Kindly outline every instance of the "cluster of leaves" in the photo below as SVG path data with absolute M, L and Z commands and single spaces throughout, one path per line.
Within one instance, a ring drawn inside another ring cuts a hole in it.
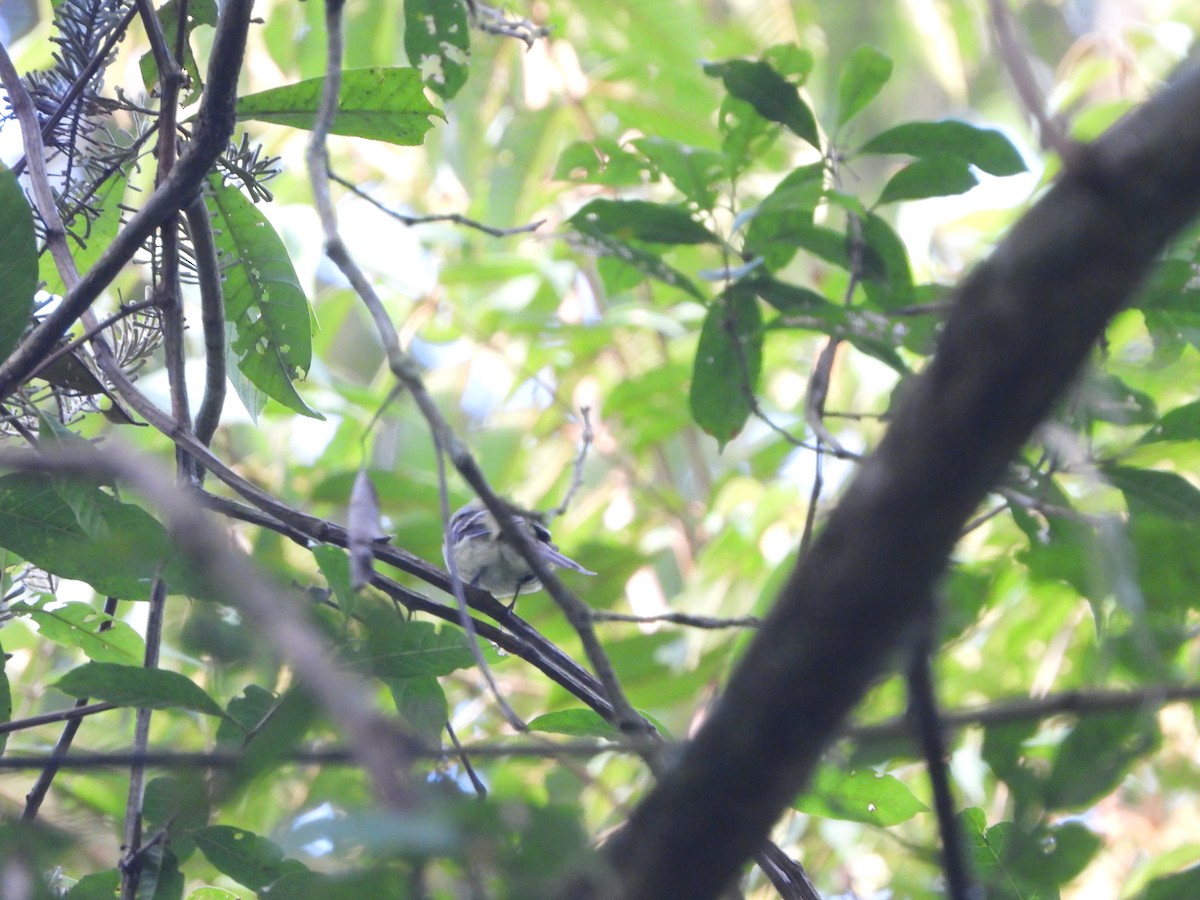
M 875 100 L 894 76 L 890 56 L 864 45 L 848 51 L 834 78 L 807 49 L 720 34 L 684 3 L 619 4 L 624 27 L 650 34 L 656 16 L 682 23 L 652 49 L 677 80 L 657 87 L 680 99 L 675 120 L 661 108 L 605 107 L 629 133 L 609 128 L 582 142 L 564 109 L 520 110 L 506 91 L 524 61 L 505 45 L 471 40 L 470 3 L 378 0 L 351 20 L 335 135 L 427 150 L 451 169 L 477 213 L 505 223 L 564 211 L 564 240 L 516 252 L 435 235 L 447 300 L 420 331 L 441 394 L 454 397 L 462 380 L 488 394 L 486 416 L 461 415 L 495 483 L 546 497 L 568 481 L 567 396 L 597 381 L 619 449 L 589 463 L 593 489 L 571 521 L 589 566 L 603 572 L 587 597 L 598 610 L 618 604 L 632 578 L 648 576 L 678 609 L 714 615 L 761 611 L 791 559 L 765 549 L 781 525 L 789 550 L 802 532 L 805 508 L 793 473 L 807 420 L 771 386 L 825 339 L 854 349 L 846 380 L 882 362 L 887 380 L 840 395 L 879 414 L 930 351 L 947 286 L 922 281 L 891 215 L 897 203 L 966 193 L 980 178 L 1024 172 L 1022 157 L 1002 132 L 957 120 L 885 121 Z M 8 588 L 27 564 L 121 601 L 145 601 L 156 576 L 193 601 L 168 614 L 171 668 L 143 668 L 146 644 L 125 619 L 30 586 L 6 610 L 19 624 L 3 635 L 16 691 L 0 670 L 0 719 L 13 720 L 73 699 L 116 705 L 106 736 L 85 725 L 89 749 L 127 746 L 134 709 L 156 709 L 151 745 L 227 752 L 229 767 L 208 779 L 182 771 L 147 784 L 139 897 L 214 900 L 238 895 L 231 883 L 266 897 L 415 896 L 470 884 L 484 896 L 545 896 L 565 870 L 586 864 L 587 836 L 621 821 L 628 790 L 647 781 L 636 762 L 601 756 L 584 774 L 561 762 L 473 761 L 491 792 L 487 803 L 467 801 L 468 767 L 451 756 L 430 761 L 421 812 L 401 817 L 375 809 L 363 776 L 330 755 L 339 737 L 313 701 L 173 550 L 169 532 L 133 498 L 49 474 L 0 475 L 0 538 Z M 1194 272 L 1200 260 L 1185 243 L 1112 330 L 1105 372 L 1086 378 L 1055 421 L 1070 436 L 1019 461 L 973 551 L 947 582 L 940 689 L 950 707 L 1029 692 L 1048 646 L 1063 654 L 1058 689 L 1169 684 L 1192 677 L 1193 555 L 1200 519 L 1200 491 L 1186 478 L 1200 440 Z M 311 291 L 297 261 L 322 249 L 286 212 L 306 203 L 297 170 L 274 181 L 275 213 L 255 154 L 230 153 L 203 190 L 221 264 L 231 384 L 261 431 L 229 425 L 229 448 L 283 499 L 334 519 L 354 474 L 362 425 L 384 396 L 348 295 L 337 286 Z M 1104 850 L 1104 838 L 1075 815 L 1118 793 L 1136 768 L 1162 758 L 1154 774 L 1186 796 L 1155 716 L 1130 710 L 985 726 L 976 744 L 988 774 L 959 818 L 990 896 L 1053 897 Z M 475 739 L 503 733 L 497 713 L 461 714 L 478 701 L 475 659 L 457 627 L 401 617 L 391 605 L 350 591 L 345 553 L 330 545 L 291 549 L 268 529 L 247 530 L 255 558 L 285 581 L 317 584 L 337 602 L 313 607 L 310 622 L 416 734 L 437 745 L 448 721 L 467 721 Z M 931 847 L 936 833 L 911 747 L 864 739 L 839 748 L 795 807 L 797 843 L 819 884 L 834 884 L 840 862 L 868 848 L 887 855 L 895 891 L 926 896 L 934 857 L 879 842 L 879 829 Z M 662 630 L 604 639 L 622 684 L 665 734 L 684 734 L 710 686 L 741 654 L 742 639 Z M 262 31 L 268 54 L 291 82 L 240 96 L 238 118 L 287 128 L 263 131 L 286 154 L 291 132 L 312 127 L 320 93 L 321 3 L 274 7 Z M 406 410 L 385 425 L 405 450 L 373 473 L 398 546 L 433 560 L 440 542 L 433 458 L 421 424 Z M 48 253 L 38 263 L 34 221 L 14 174 L 0 172 L 0 295 L 25 299 L 0 314 L 0 354 L 8 355 L 28 329 L 37 282 L 64 291 Z M 135 197 L 143 130 L 131 133 L 129 153 L 84 177 L 91 200 L 63 210 L 80 235 L 73 257 L 87 272 L 121 228 L 121 206 Z M 612 725 L 570 693 L 480 644 L 536 732 L 579 739 L 616 738 Z M 110 897 L 122 878 L 116 867 L 89 875 L 61 833 L 12 824 L 0 831 L 0 861 L 76 876 L 68 898 Z M 100 771 L 58 776 L 55 803 L 102 820 L 122 815 L 121 775 Z M 158 12 L 170 44 L 182 33 L 193 100 L 204 88 L 190 38 L 217 23 L 216 3 L 196 0 Z M 1182 851 L 1142 868 L 1138 889 L 1154 900 L 1195 895 L 1196 869 L 1166 874 L 1195 860 Z M 313 461 L 273 463 L 294 414 L 326 422 L 328 443 Z M 465 337 L 513 362 L 501 389 L 448 360 Z M 620 22 L 564 6 L 558 30 L 587 21 L 590 52 L 615 56 Z M 550 642 L 574 653 L 578 644 L 546 599 L 523 597 L 521 610 Z M 854 823 L 855 847 L 834 860 L 813 821 Z M 900 709 L 895 679 L 873 692 L 862 716 L 879 719 Z M 79 440 L 46 412 L 31 415 L 43 443 Z M 537 372 L 553 383 L 551 408 L 517 402 Z M 104 43 L 99 25 L 80 33 L 75 73 Z M 828 116 L 808 104 L 818 75 L 833 83 Z M 723 58 L 699 65 L 691 35 L 704 31 Z M 869 192 L 845 186 L 856 168 L 886 173 Z M 567 299 L 589 308 L 582 326 L 554 314 Z M 369 172 L 374 162 L 349 150 L 333 159 Z M 626 505 L 639 509 L 638 522 L 606 528 Z M 140 62 L 147 89 L 159 83 L 152 55 Z M 403 239 L 388 233 L 381 279 Z M 127 7 L 100 3 L 106 30 Z M 1000 813 L 992 800 L 1002 782 L 1013 799 Z M 74 425 L 89 437 L 102 432 L 93 416 Z M 167 459 L 168 442 L 135 438 Z M 408 66 L 396 60 L 398 22 Z

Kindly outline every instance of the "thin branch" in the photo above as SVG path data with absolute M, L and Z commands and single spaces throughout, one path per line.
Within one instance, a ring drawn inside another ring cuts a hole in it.
M 389 216 L 409 227 L 438 222 L 448 222 L 474 229 L 494 237 L 505 237 L 534 232 L 544 224 L 545 220 L 538 220 L 525 225 L 506 228 L 499 228 L 486 225 L 457 213 L 414 216 L 406 215 L 392 209 L 376 199 L 357 184 L 329 169 L 328 177 Z
M 1156 684 L 1134 690 L 1097 689 L 1068 691 L 1036 698 L 1022 697 L 999 701 L 973 709 L 941 712 L 940 719 L 943 729 L 958 730 L 973 727 L 987 727 L 1046 719 L 1063 715 L 1083 716 L 1130 710 L 1154 709 L 1171 703 L 1200 701 L 1200 684 Z M 843 737 L 863 743 L 891 740 L 911 734 L 911 725 L 906 716 L 898 716 L 880 723 L 852 725 L 841 731 Z
M 60 736 L 51 755 L 51 759 L 26 796 L 26 803 L 21 817 L 24 822 L 35 819 L 58 771 L 58 760 L 65 757 L 85 716 L 95 712 L 113 708 L 111 703 L 90 704 L 88 699 L 80 697 L 76 702 L 72 710 L 66 711 L 75 714 L 57 719 L 66 720 L 67 724 Z M 99 625 L 96 633 L 102 633 L 113 628 L 118 600 L 113 597 L 107 597 L 104 606 L 105 619 Z M 5 723 L 20 728 L 29 727 L 30 718 L 17 723 Z M 37 717 L 44 721 L 50 717 Z
M 166 179 L 114 239 L 96 262 L 68 292 L 59 305 L 0 366 L 0 401 L 8 397 L 124 267 L 151 234 L 171 214 L 181 208 L 196 191 L 229 140 L 235 121 L 236 86 L 245 46 L 253 0 L 230 0 L 222 5 L 211 55 L 206 86 L 191 144 Z M 2 72 L 8 56 L 0 51 L 0 71 L 11 96 L 15 95 L 8 78 L 16 71 Z
M 549 519 L 561 517 L 566 511 L 574 497 L 583 484 L 583 471 L 588 453 L 594 438 L 590 417 L 590 407 L 585 406 L 580 409 L 583 426 L 583 430 L 580 439 L 580 447 L 575 459 L 572 471 L 572 478 L 560 504 L 546 514 Z
M 210 220 L 204 200 L 198 196 L 185 207 L 185 216 L 194 253 L 201 300 L 201 315 L 205 352 L 205 386 L 203 398 L 194 423 L 194 432 L 201 443 L 209 446 L 218 427 L 227 392 L 226 349 L 226 332 L 221 269 Z M 195 474 L 202 479 L 205 468 L 199 467 Z
M 748 628 L 756 628 L 761 625 L 763 619 L 753 616 L 722 618 L 700 616 L 683 613 L 669 613 L 645 616 L 594 610 L 591 617 L 596 621 L 621 622 L 640 624 L 656 624 L 661 623 L 674 624 L 703 629 Z
M 921 746 L 931 784 L 942 849 L 942 864 L 948 897 L 952 900 L 971 900 L 974 896 L 961 829 L 957 821 L 946 756 L 947 752 L 942 730 L 943 723 L 938 711 L 930 654 L 931 621 L 926 629 L 926 634 L 913 650 L 907 674 L 909 699 L 908 718 Z
M 77 705 L 67 709 L 0 723 L 0 735 L 33 728 L 65 721 L 70 721 L 118 708 L 116 704 L 104 702 Z
M 375 290 L 349 252 L 339 234 L 335 210 L 330 197 L 326 140 L 335 111 L 341 51 L 341 0 L 330 0 L 326 6 L 328 40 L 326 76 L 321 105 L 314 124 L 306 158 L 316 206 L 325 236 L 327 254 L 350 283 L 371 316 L 383 344 L 392 373 L 411 395 L 429 426 L 439 452 L 447 452 L 453 464 L 497 520 L 503 538 L 519 551 L 550 596 L 556 601 L 579 636 L 585 652 L 610 699 L 622 733 L 654 733 L 654 727 L 631 706 L 592 627 L 589 608 L 570 592 L 539 555 L 531 537 L 515 525 L 508 507 L 491 488 L 474 458 L 457 438 L 424 385 L 418 366 L 400 347 L 398 334 Z
M 40 131 L 42 141 L 49 139 L 55 127 L 83 92 L 91 80 L 103 65 L 116 46 L 124 37 L 129 25 L 137 14 L 137 8 L 131 5 L 98 52 L 92 56 L 87 65 L 77 76 L 66 92 L 55 110 L 42 125 Z M 24 171 L 29 156 L 25 155 L 11 166 L 14 175 L 20 176 Z
M 1017 27 L 1005 0 L 989 0 L 988 6 L 1000 56 L 1017 92 L 1018 97 L 1028 113 L 1038 126 L 1039 137 L 1044 148 L 1056 151 L 1068 165 L 1079 156 L 1081 146 L 1069 138 L 1047 112 L 1046 102 L 1017 33 Z
M 122 874 L 121 889 L 123 900 L 135 900 L 140 882 L 140 862 L 142 847 L 142 809 L 146 774 L 145 765 L 131 764 L 124 824 L 123 856 L 119 866 Z M 158 669 L 167 592 L 166 582 L 159 576 L 152 586 L 143 665 L 147 669 Z M 152 711 L 151 707 L 139 707 L 135 713 L 134 753 L 146 753 L 149 743 L 149 733 Z

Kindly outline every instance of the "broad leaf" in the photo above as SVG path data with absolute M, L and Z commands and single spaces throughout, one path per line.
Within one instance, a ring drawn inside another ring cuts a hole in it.
M 716 438 L 721 450 L 741 431 L 752 410 L 752 396 L 757 389 L 761 367 L 763 338 L 762 321 L 757 299 L 751 291 L 735 286 L 710 306 L 702 328 L 696 354 L 689 400 L 693 418 L 702 429 Z
M 357 656 L 358 666 L 378 676 L 391 679 L 424 676 L 443 676 L 462 668 L 473 666 L 475 661 L 461 630 L 444 626 L 440 631 L 430 623 L 405 620 L 390 609 L 366 609 L 362 612 L 369 628 L 366 648 Z
M 446 117 L 426 99 L 420 70 L 413 68 L 375 68 L 345 70 L 342 75 L 337 114 L 331 127 L 331 133 L 373 139 L 403 145 L 420 145 L 431 126 L 430 116 Z M 312 129 L 324 79 L 316 78 L 241 97 L 237 104 L 238 119 L 254 119 L 304 129 Z
M 38 260 L 33 215 L 16 178 L 9 169 L 0 164 L 0 297 L 3 301 L 0 305 L 0 359 L 8 356 L 29 324 L 38 277 Z
M 978 182 L 965 159 L 947 154 L 939 154 L 921 158 L 911 163 L 894 174 L 885 186 L 878 201 L 878 206 L 899 201 L 960 194 L 972 189 Z
M 792 806 L 799 811 L 828 818 L 859 822 L 884 827 L 901 823 L 927 809 L 900 780 L 893 776 L 866 770 L 843 772 L 831 767 L 822 767 L 810 787 Z
M 448 704 L 445 694 L 437 678 L 429 676 L 386 680 L 398 713 L 411 730 L 426 740 L 432 745 L 436 745 L 448 720 Z
M 0 545 L 48 572 L 66 578 L 85 581 L 102 594 L 133 600 L 148 599 L 152 581 L 165 570 L 169 583 L 174 588 L 189 593 L 201 587 L 185 568 L 167 565 L 174 553 L 170 540 L 161 525 L 141 508 L 123 503 L 98 488 L 72 483 L 69 490 L 61 487 L 56 477 L 33 473 L 18 473 L 0 477 Z
M 35 604 L 20 602 L 9 605 L 8 611 L 14 614 L 27 616 L 38 625 L 39 634 L 62 646 L 81 650 L 93 661 L 133 665 L 139 665 L 144 658 L 145 646 L 141 637 L 128 623 L 108 616 L 86 603 L 74 602 L 53 605 L 49 609 L 43 601 Z M 101 631 L 100 626 L 106 622 L 109 626 Z
M 871 46 L 863 45 L 850 52 L 841 70 L 838 87 L 838 125 L 844 124 L 854 117 L 873 100 L 891 76 L 893 66 L 891 59 Z
M 617 237 L 598 232 L 583 231 L 578 233 L 577 243 L 584 249 L 620 266 L 622 271 L 630 271 L 651 277 L 667 285 L 681 289 L 699 300 L 704 301 L 704 296 L 688 278 L 664 262 L 659 255 L 641 247 L 635 246 Z M 637 278 L 634 283 L 642 279 Z
M 631 142 L 687 199 L 703 210 L 712 210 L 717 203 L 717 194 L 713 187 L 727 174 L 727 159 L 718 152 L 692 147 L 662 138 L 647 137 L 637 139 Z
M 768 63 L 760 60 L 731 59 L 723 61 L 704 64 L 704 73 L 721 79 L 729 93 L 735 97 L 750 104 L 759 115 L 768 120 L 780 123 L 819 150 L 820 142 L 815 119 L 810 109 L 800 96 L 799 89 L 785 78 Z
M 912 122 L 899 125 L 885 131 L 870 140 L 860 148 L 860 153 L 875 154 L 903 154 L 920 157 L 941 156 L 947 155 L 959 158 L 993 175 L 1005 176 L 1027 171 L 1019 152 L 1000 131 L 980 128 L 958 120 L 944 120 L 936 122 Z
M 470 31 L 465 3 L 436 0 L 404 0 L 405 28 L 404 40 L 405 50 L 411 64 L 421 71 L 426 84 L 441 97 L 448 100 L 456 95 L 467 79 L 470 42 Z
M 719 239 L 703 225 L 696 221 L 685 208 L 638 200 L 619 200 L 596 199 L 589 202 L 567 220 L 577 231 L 588 234 L 613 236 L 624 241 L 634 240 L 649 243 L 684 244 L 717 243 Z
M 231 369 L 235 366 L 255 388 L 292 410 L 314 418 L 324 418 L 306 405 L 292 383 L 306 375 L 312 359 L 311 326 L 308 302 L 282 240 L 256 206 L 235 187 L 223 184 L 214 174 L 205 200 L 215 220 L 214 237 L 224 265 L 226 324 L 229 335 L 227 355 Z M 249 410 L 255 399 L 242 397 Z
M 308 871 L 299 861 L 285 859 L 283 850 L 274 842 L 246 830 L 225 825 L 214 825 L 195 830 L 191 836 L 207 860 L 221 873 L 252 890 L 259 891 L 286 874 Z
M 527 723 L 531 731 L 566 735 L 574 737 L 587 738 L 595 737 L 615 740 L 620 737 L 620 732 L 610 723 L 606 721 L 592 709 L 577 708 L 546 713 L 536 717 Z
M 88 697 L 124 706 L 139 708 L 165 709 L 172 708 L 190 710 L 221 718 L 225 714 L 212 698 L 198 685 L 190 679 L 176 672 L 110 663 L 89 662 L 68 672 L 53 685 L 60 691 L 73 697 Z

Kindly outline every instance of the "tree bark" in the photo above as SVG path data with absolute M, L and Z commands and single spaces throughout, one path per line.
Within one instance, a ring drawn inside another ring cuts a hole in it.
M 813 547 L 799 563 L 707 723 L 606 847 L 625 898 L 708 898 L 728 886 L 805 783 L 841 722 L 873 682 L 896 664 L 933 611 L 930 597 L 963 525 L 1071 380 L 1111 317 L 1128 302 L 1157 255 L 1200 209 L 1200 70 L 1193 67 L 1087 147 L 1080 147 L 1057 183 L 962 284 L 931 364 L 914 382 L 877 451 L 865 462 Z

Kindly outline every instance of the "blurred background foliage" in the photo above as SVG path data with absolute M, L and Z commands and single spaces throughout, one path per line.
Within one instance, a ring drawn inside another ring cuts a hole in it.
M 333 136 L 332 170 L 371 198 L 338 192 L 341 232 L 379 290 L 435 395 L 497 489 L 527 507 L 551 508 L 567 489 L 587 407 L 595 433 L 579 495 L 554 530 L 560 547 L 600 575 L 567 581 L 597 611 L 736 617 L 763 613 L 793 562 L 810 513 L 818 527 L 855 463 L 819 454 L 804 412 L 808 379 L 831 333 L 843 337 L 832 371 L 823 427 L 851 455 L 869 451 L 883 431 L 891 399 L 929 354 L 949 289 L 1042 191 L 1061 164 L 1039 146 L 996 51 L 984 1 L 909 0 L 851 4 L 821 0 L 541 0 L 509 6 L 551 32 L 532 44 L 474 32 L 456 94 L 431 98 L 446 112 L 419 148 Z M 938 690 L 951 712 L 1017 697 L 1192 682 L 1197 676 L 1195 547 L 1200 526 L 1196 242 L 1187 239 L 1110 331 L 1089 370 L 964 538 L 945 586 Z M 958 730 L 951 763 L 988 897 L 1192 897 L 1200 890 L 1195 705 L 1152 703 L 1107 715 L 1064 715 Z M 413 407 L 393 403 L 363 451 L 363 431 L 392 386 L 368 318 L 324 254 L 302 159 L 307 131 L 248 122 L 251 137 L 282 162 L 261 210 L 283 240 L 313 308 L 313 367 L 297 389 L 318 420 L 269 402 L 255 420 L 231 400 L 213 448 L 248 478 L 311 513 L 339 521 L 364 452 L 395 545 L 438 563 L 441 539 L 433 445 Z M 812 795 L 778 826 L 776 838 L 831 896 L 937 897 L 936 831 L 921 763 L 903 740 L 849 740 L 834 749 Z M 1072 135 L 1086 140 L 1155 88 L 1192 49 L 1200 12 L 1188 1 L 1016 2 L 1012 7 L 1051 113 Z M 568 851 L 619 823 L 649 781 L 641 764 L 614 753 L 584 760 L 477 759 L 494 804 L 444 813 L 492 843 L 482 856 L 487 896 L 536 896 Z M 325 889 L 401 897 L 393 869 L 463 849 L 396 833 L 401 855 L 370 844 L 371 828 L 321 829 L 371 806 L 362 777 L 350 768 L 290 766 L 262 775 L 215 813 L 214 821 L 269 837 L 311 870 L 343 873 Z M 633 702 L 681 739 L 697 725 L 745 643 L 740 631 L 607 622 L 597 627 Z M 971 165 L 979 186 L 959 191 L 918 170 L 917 200 L 876 203 L 908 158 L 857 152 L 873 137 L 904 123 L 948 118 L 999 131 L 1029 171 L 995 175 Z M 225 608 L 181 598 L 170 606 L 165 661 L 225 704 L 252 685 L 285 693 L 289 677 Z M 125 799 L 122 772 L 62 773 L 42 817 L 78 839 L 73 853 L 40 847 L 69 879 L 112 866 Z M 241 93 L 320 76 L 325 57 L 322 3 L 259 0 Z M 439 731 L 443 715 L 468 743 L 508 733 L 470 664 L 429 684 L 376 682 L 380 703 Z M 25 614 L 2 631 L 16 720 L 68 705 L 52 684 L 80 661 L 78 645 Z M 721 411 L 744 400 L 744 371 L 726 357 L 725 405 L 714 411 L 692 389 L 704 324 L 727 304 L 743 304 L 761 361 L 756 414 L 730 423 Z M 820 146 L 736 103 L 712 62 L 767 58 L 815 113 Z M 402 0 L 347 0 L 346 68 L 408 65 Z M 526 720 L 579 704 L 517 659 L 492 659 L 501 690 Z M 285 583 L 323 586 L 313 555 L 271 533 L 239 526 L 236 538 Z M 22 71 L 47 63 L 51 4 L 4 4 Z M 151 746 L 202 749 L 220 742 L 217 720 L 178 712 L 155 716 Z M 649 201 L 708 232 L 669 240 L 651 208 L 622 207 L 609 225 L 574 217 L 595 201 Z M 187 887 L 241 884 L 269 896 L 305 896 L 285 883 L 231 870 L 189 862 Z M 575 636 L 546 594 L 521 597 L 518 614 L 579 659 Z M 839 242 L 868 211 L 877 218 L 867 246 L 883 256 L 884 276 L 860 280 Z M 126 747 L 132 711 L 117 711 L 79 737 L 89 751 Z M 904 710 L 899 677 L 877 686 L 855 718 L 876 723 Z M 497 237 L 447 221 L 408 226 L 386 211 L 412 216 L 458 213 L 501 230 L 538 222 L 537 230 Z M 106 80 L 135 91 L 144 39 L 133 32 Z M 846 72 L 883 72 L 877 98 L 848 117 Z M 430 862 L 424 876 L 434 896 L 456 896 L 467 865 Z M 46 728 L 11 735 L 7 752 L 47 751 L 57 732 Z M 29 787 L 27 774 L 1 775 L 0 806 L 8 817 Z M 126 429 L 125 438 L 169 459 L 166 441 L 149 429 Z M 461 767 L 448 759 L 429 775 L 454 791 L 466 788 Z M 140 297 L 147 274 L 130 269 L 109 294 Z M 331 726 L 310 715 L 295 736 L 332 739 Z M 165 374 L 151 369 L 139 383 L 165 398 Z M 91 438 L 112 427 L 92 415 L 74 425 Z M 195 28 L 192 47 L 205 60 L 213 29 Z M 772 895 L 756 873 L 748 876 L 750 896 Z M 802 248 L 791 242 L 800 221 L 815 234 Z M 826 161 L 811 191 L 799 172 Z M 608 237 L 644 254 L 621 261 Z M 763 279 L 744 299 L 726 287 Z M 136 604 L 121 617 L 137 628 L 143 615 Z M 663 264 L 693 288 L 666 283 Z M 452 504 L 469 496 L 454 482 Z

